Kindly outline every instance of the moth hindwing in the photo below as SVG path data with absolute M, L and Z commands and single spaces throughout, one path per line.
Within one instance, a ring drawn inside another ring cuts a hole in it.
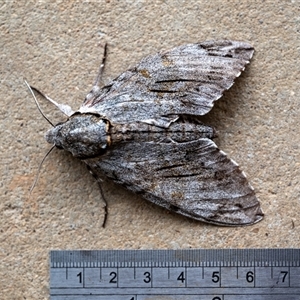
M 103 175 L 128 189 L 141 195 L 146 199 L 169 210 L 197 220 L 218 225 L 233 226 L 254 224 L 264 217 L 253 188 L 249 184 L 245 176 L 236 163 L 229 159 L 224 152 L 220 151 L 212 140 L 215 136 L 214 129 L 198 121 L 195 117 L 206 114 L 212 109 L 213 105 L 232 84 L 249 62 L 254 51 L 252 46 L 244 42 L 222 40 L 185 45 L 144 58 L 139 64 L 123 73 L 106 86 L 99 88 L 100 75 L 103 68 L 103 63 L 96 83 L 77 112 L 73 112 L 70 107 L 58 104 L 46 96 L 69 118 L 47 132 L 46 139 L 49 143 L 66 150 L 85 162 L 97 180 Z

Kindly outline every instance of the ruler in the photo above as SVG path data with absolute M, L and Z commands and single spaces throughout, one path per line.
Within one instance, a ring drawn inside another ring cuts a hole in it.
M 156 299 L 169 300 L 300 300 L 300 249 L 189 249 L 185 250 L 100 250 L 50 251 L 50 292 L 51 300 L 152 300 Z

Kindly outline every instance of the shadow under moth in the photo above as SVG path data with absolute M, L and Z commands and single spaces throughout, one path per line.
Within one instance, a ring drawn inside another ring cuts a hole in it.
M 76 157 L 82 160 L 99 183 L 103 175 L 148 200 L 173 212 L 201 221 L 217 225 L 230 226 L 249 225 L 262 220 L 263 214 L 253 188 L 248 182 L 245 175 L 234 161 L 228 158 L 224 152 L 220 150 L 212 140 L 215 136 L 215 129 L 200 122 L 196 117 L 206 114 L 212 109 L 214 102 L 220 98 L 225 90 L 229 89 L 251 59 L 254 51 L 252 46 L 244 42 L 221 40 L 185 45 L 146 57 L 138 64 L 125 72 L 103 87 L 99 86 L 106 55 L 106 49 L 96 82 L 79 109 L 75 112 L 67 105 L 59 104 L 26 83 L 36 99 L 32 90 L 38 92 L 55 105 L 68 117 L 66 121 L 55 126 L 46 133 L 46 140 L 55 147 L 69 151 Z

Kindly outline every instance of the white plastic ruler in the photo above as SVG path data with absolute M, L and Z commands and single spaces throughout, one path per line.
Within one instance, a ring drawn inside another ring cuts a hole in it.
M 156 299 L 171 300 L 300 300 L 300 249 L 190 249 L 186 250 L 100 250 L 50 251 L 50 290 L 51 300 L 152 300 Z

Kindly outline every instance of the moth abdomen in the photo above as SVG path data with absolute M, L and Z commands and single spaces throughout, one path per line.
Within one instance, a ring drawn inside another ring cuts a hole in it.
M 125 124 L 121 124 L 113 125 L 110 129 L 110 133 L 112 144 L 116 144 L 119 142 L 121 142 L 133 140 L 137 142 L 164 142 L 171 141 L 180 143 L 181 142 L 186 142 L 200 139 L 201 138 L 206 138 L 213 139 L 216 135 L 214 129 L 211 127 L 203 124 L 199 122 L 185 121 L 180 119 L 170 124 L 169 128 L 163 128 L 155 125 L 151 125 L 141 122 L 136 122 Z

